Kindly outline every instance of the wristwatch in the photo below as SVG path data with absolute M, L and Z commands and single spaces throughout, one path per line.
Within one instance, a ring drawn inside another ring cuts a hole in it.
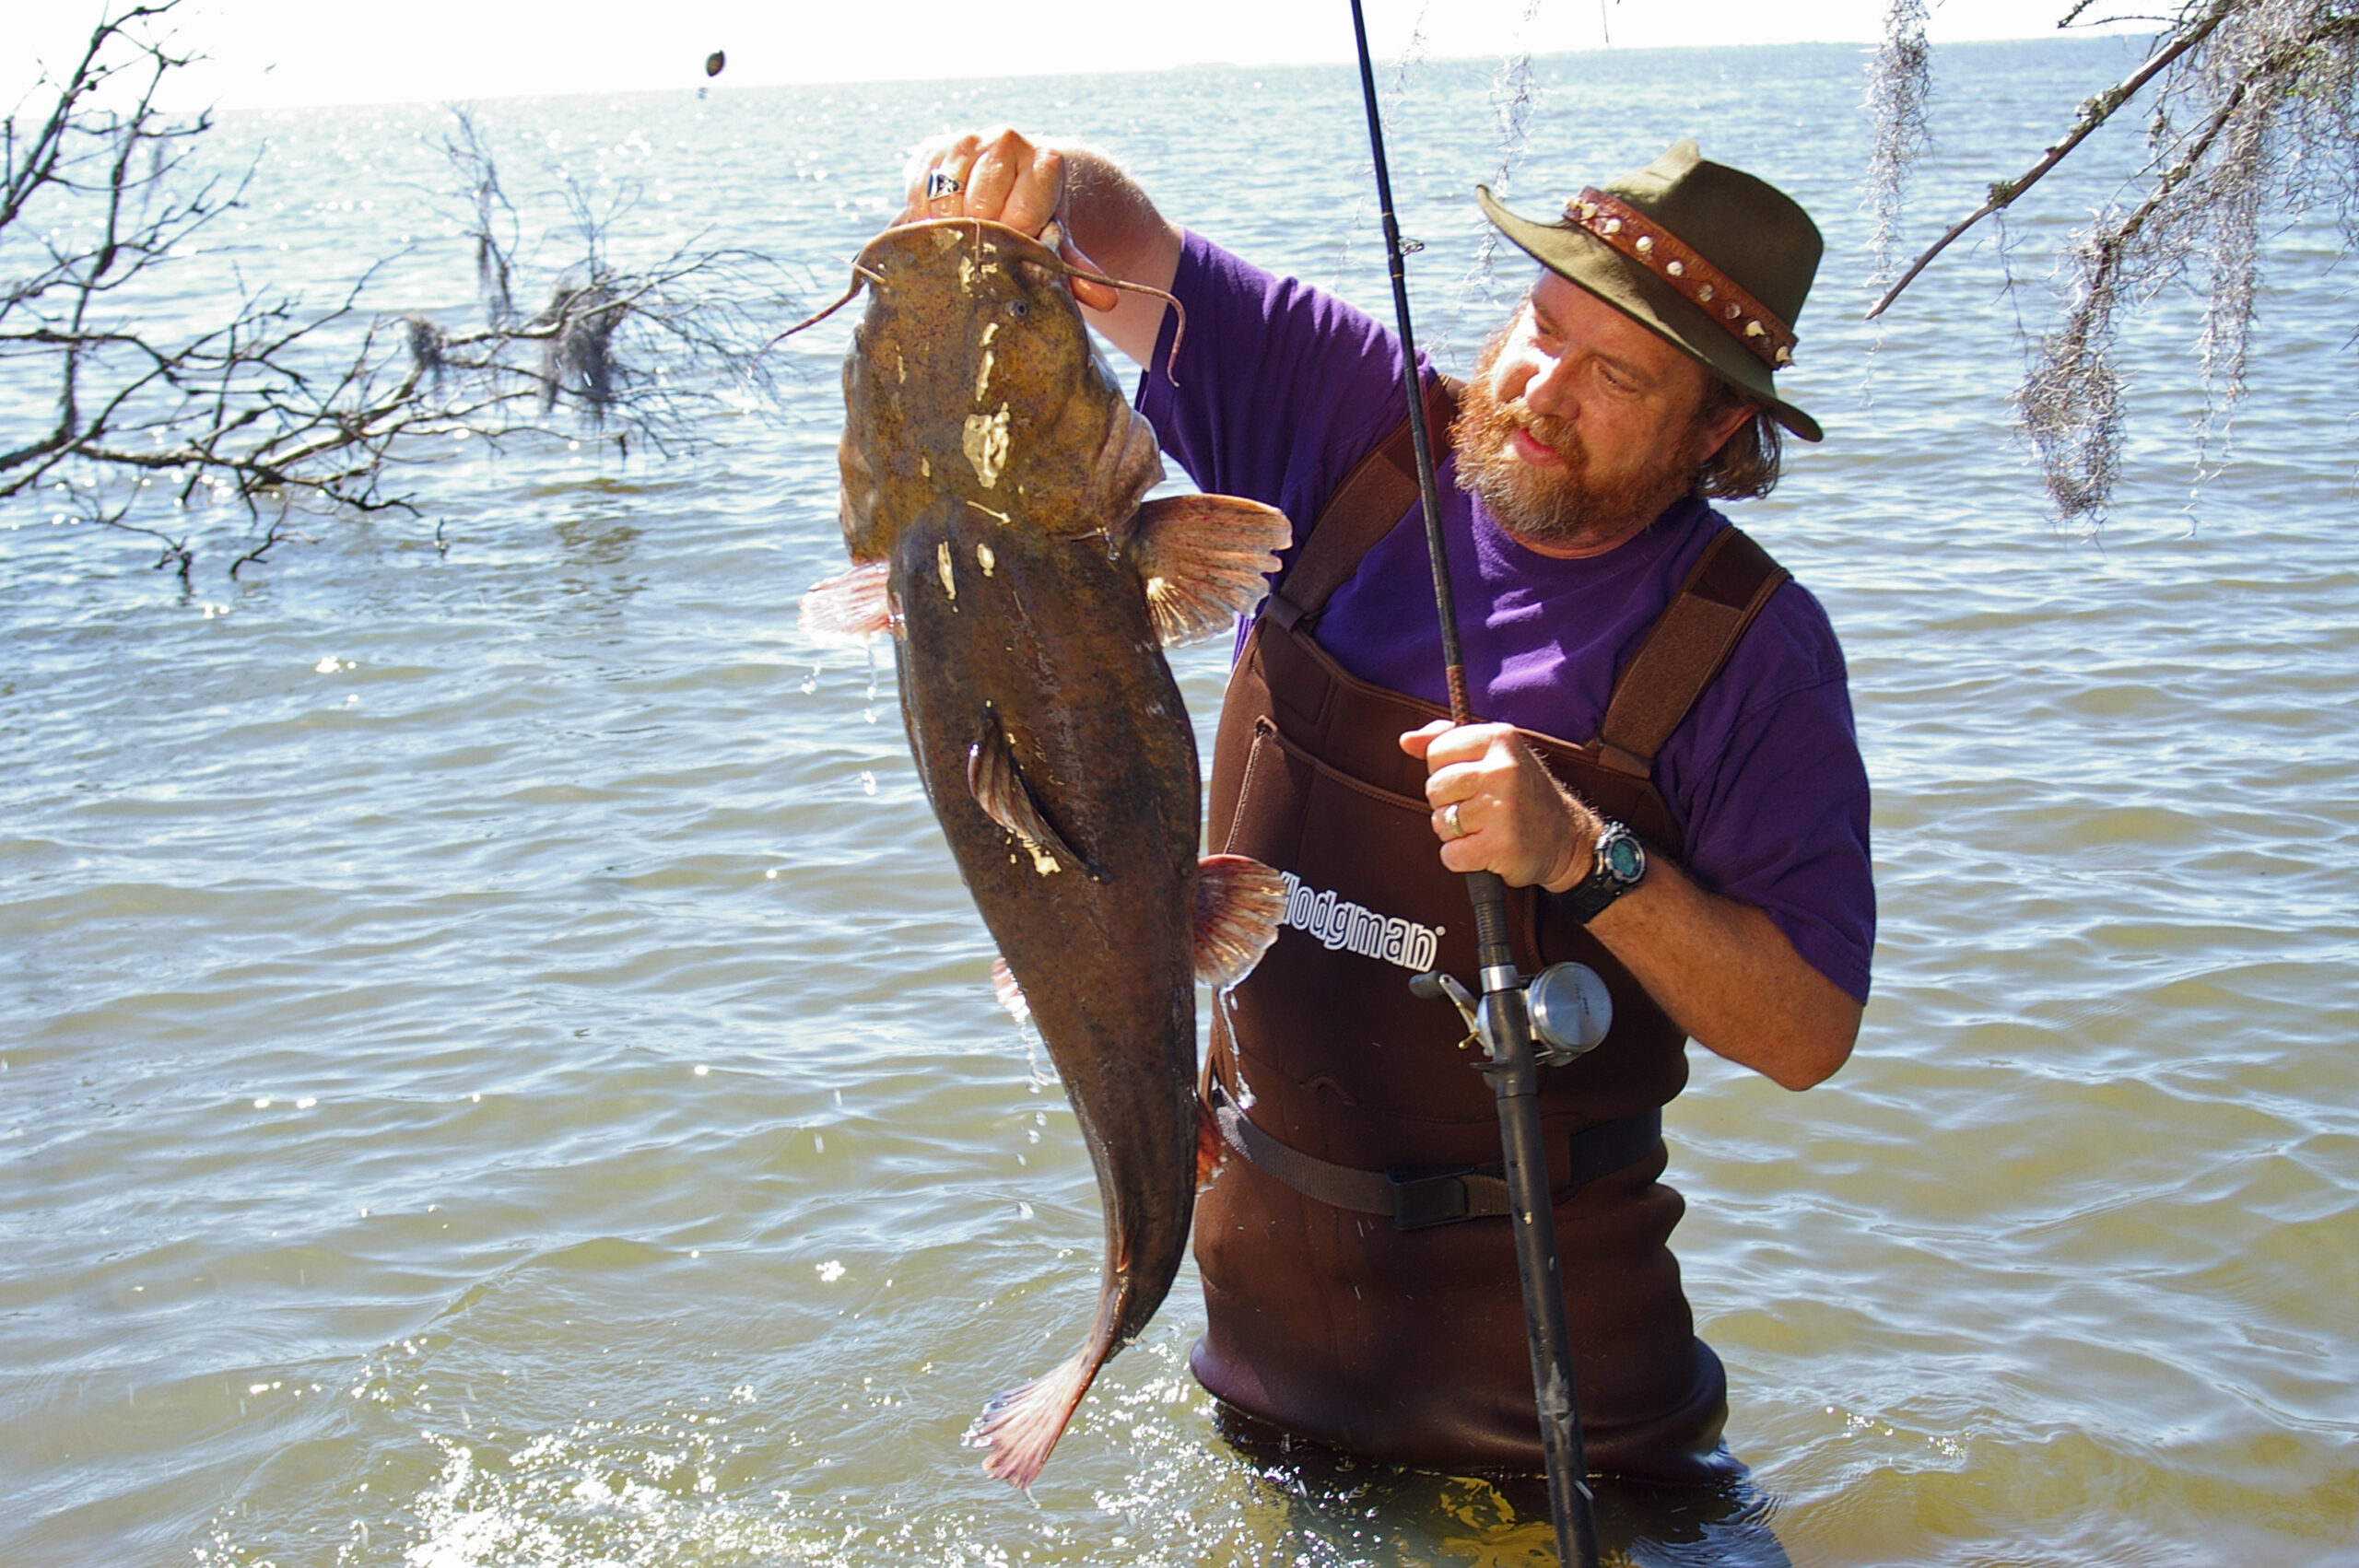
M 1584 925 L 1644 879 L 1647 869 L 1647 855 L 1640 842 L 1625 825 L 1610 820 L 1605 822 L 1593 848 L 1593 866 L 1588 875 L 1565 892 L 1552 895 L 1558 907 Z

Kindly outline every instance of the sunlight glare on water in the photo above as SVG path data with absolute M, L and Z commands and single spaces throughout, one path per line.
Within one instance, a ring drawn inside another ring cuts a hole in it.
M 1100 1264 L 1096 1181 L 1038 1038 L 992 1000 L 989 947 L 908 762 L 885 649 L 820 644 L 796 627 L 803 590 L 843 569 L 833 478 L 847 315 L 780 347 L 789 392 L 685 461 L 454 444 L 416 470 L 428 517 L 324 520 L 232 582 L 211 558 L 186 594 L 136 545 L 8 514 L 0 776 L 0 1559 L 14 1568 L 191 1561 L 214 1568 L 593 1568 L 593 1564 L 1529 1564 L 1546 1555 L 1545 1511 L 1526 1488 L 1231 1446 L 1185 1366 L 1203 1310 L 1191 1270 L 1140 1342 L 1111 1363 L 1028 1499 L 984 1478 L 961 1438 L 987 1397 L 1050 1368 L 1085 1329 Z M 1795 191 L 1830 238 L 1791 390 L 1830 431 L 1743 521 L 1823 600 L 1844 638 L 1875 801 L 1882 942 L 1860 1054 L 1837 1080 L 1800 1098 L 1706 1057 L 1668 1117 L 1684 1280 L 1733 1387 L 1730 1438 L 1759 1488 L 1734 1501 L 1603 1492 L 1605 1539 L 1660 1562 L 1810 1564 L 2331 1563 L 2350 1560 L 2359 1496 L 2350 1302 L 2359 1298 L 2359 802 L 2348 346 L 2306 302 L 2348 294 L 2325 227 L 2274 235 L 2249 404 L 2225 471 L 2188 504 L 2196 303 L 2167 292 L 2134 322 L 2130 481 L 2100 539 L 2060 534 L 2007 424 L 2023 320 L 2040 320 L 2053 251 L 2135 154 L 2095 142 L 2007 226 L 1947 258 L 1880 327 L 1865 327 L 1863 52 L 1799 46 L 1543 59 L 1518 199 L 1529 208 L 1651 158 L 1680 134 Z M 1116 148 L 1172 214 L 1250 256 L 1388 310 L 1349 71 L 1211 68 L 1133 76 L 512 101 L 480 110 L 511 193 L 545 188 L 553 158 L 645 190 L 622 245 L 705 232 L 804 267 L 819 299 L 897 205 L 901 149 L 945 125 L 1015 120 Z M 264 149 L 247 221 L 188 261 L 160 313 L 214 309 L 229 271 L 321 291 L 415 237 L 380 306 L 465 315 L 473 260 L 432 212 L 439 111 L 412 107 L 225 116 L 210 154 L 228 169 Z M 1488 61 L 1414 69 L 1390 133 L 1424 336 L 1456 369 L 1505 306 L 1478 281 L 1472 184 L 1497 170 Z M 1910 232 L 1930 234 L 2031 158 L 2133 53 L 2117 41 L 1947 50 Z M 1223 648 L 1177 661 L 1200 733 L 1218 712 Z

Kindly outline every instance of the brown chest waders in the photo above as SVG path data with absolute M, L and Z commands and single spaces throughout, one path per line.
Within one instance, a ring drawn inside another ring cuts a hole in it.
M 1230 1156 L 1198 1206 L 1194 1235 L 1209 1320 L 1191 1363 L 1207 1388 L 1243 1414 L 1346 1451 L 1417 1466 L 1537 1471 L 1543 1463 L 1516 1261 L 1504 1219 L 1496 1107 L 1454 1008 L 1409 995 L 1410 977 L 1436 966 L 1471 980 L 1477 969 L 1464 878 L 1442 868 L 1423 791 L 1425 768 L 1397 740 L 1447 710 L 1351 677 L 1314 638 L 1326 601 L 1417 500 L 1406 422 L 1345 479 L 1252 626 L 1224 697 L 1209 802 L 1211 848 L 1257 858 L 1289 876 L 1287 919 L 1275 944 L 1215 1017 L 1210 1094 L 1249 1157 Z M 1713 1480 L 1734 1468 L 1718 1450 L 1726 1388 L 1719 1359 L 1696 1338 L 1668 1239 L 1684 1206 L 1666 1185 L 1659 1114 L 1687 1079 L 1682 1034 L 1594 937 L 1529 888 L 1508 892 L 1519 965 L 1528 974 L 1567 958 L 1590 965 L 1612 991 L 1614 1022 L 1603 1043 L 1569 1066 L 1547 1071 L 1541 1096 L 1587 1461 L 1593 1470 L 1668 1480 Z M 1602 732 L 1584 745 L 1526 731 L 1523 737 L 1560 779 L 1674 861 L 1684 849 L 1679 827 L 1650 779 L 1652 759 L 1786 574 L 1733 527 L 1718 535 L 1615 683 Z

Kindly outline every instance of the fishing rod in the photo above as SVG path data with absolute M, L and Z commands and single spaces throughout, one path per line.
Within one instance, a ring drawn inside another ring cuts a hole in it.
M 1504 1161 L 1552 1515 L 1560 1563 L 1592 1568 L 1598 1562 L 1593 1507 L 1581 1440 L 1552 1200 L 1537 1101 L 1539 1069 L 1528 1001 L 1512 948 L 1504 883 L 1495 872 L 1480 871 L 1465 876 L 1474 918 L 1483 995 L 1478 1018 L 1500 1121 Z M 1451 720 L 1461 727 L 1473 722 L 1405 277 L 1404 250 L 1391 196 L 1379 104 L 1361 0 L 1350 2 L 1402 355 L 1403 383 L 1441 638 Z

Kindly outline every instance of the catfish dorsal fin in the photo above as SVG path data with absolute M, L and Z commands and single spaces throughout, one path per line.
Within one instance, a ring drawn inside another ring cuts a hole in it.
M 1276 552 L 1290 543 L 1291 526 L 1282 512 L 1262 503 L 1228 496 L 1191 495 L 1149 500 L 1137 508 L 1125 541 L 1129 557 L 1142 580 L 1157 633 L 1167 646 L 1224 631 L 1263 596 L 1266 576 L 1278 568 Z
M 1049 820 L 1019 772 L 1010 742 L 994 711 L 986 708 L 980 731 L 968 755 L 968 784 L 978 805 L 993 822 L 1017 837 L 1033 860 L 1035 870 L 1043 876 L 1055 873 L 1068 866 L 1083 870 L 1093 882 L 1104 880 L 1073 849 Z
M 1224 854 L 1205 857 L 1200 861 L 1194 924 L 1194 963 L 1197 981 L 1218 989 L 1233 984 L 1247 975 L 1275 939 L 1285 909 L 1286 891 L 1281 874 L 1248 857 Z

